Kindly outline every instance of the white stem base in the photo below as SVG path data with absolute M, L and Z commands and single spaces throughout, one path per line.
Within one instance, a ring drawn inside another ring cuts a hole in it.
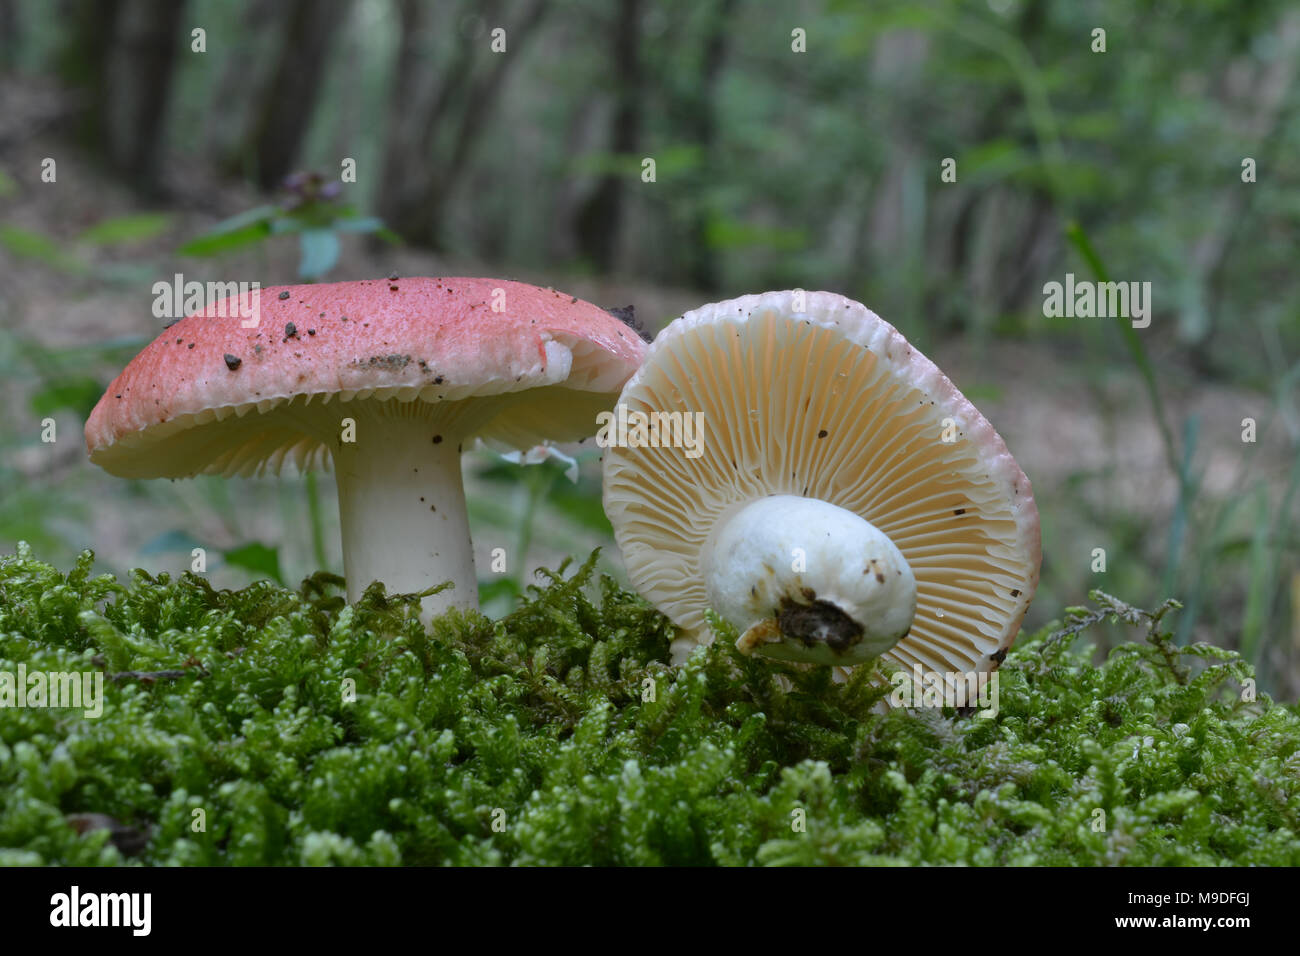
M 779 494 L 751 501 L 722 518 L 706 546 L 702 562 L 709 601 L 716 613 L 743 632 L 737 646 L 742 650 L 793 661 L 835 665 L 856 664 L 880 655 L 908 633 L 916 610 L 916 580 L 904 556 L 887 536 L 855 513 L 821 500 Z

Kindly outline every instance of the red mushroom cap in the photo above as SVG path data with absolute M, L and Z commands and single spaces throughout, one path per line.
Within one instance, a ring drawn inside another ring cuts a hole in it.
M 143 350 L 112 383 L 86 423 L 85 435 L 91 461 L 124 478 L 277 472 L 287 458 L 301 469 L 323 464 L 329 455 L 312 419 L 321 403 L 371 398 L 453 403 L 476 396 L 500 396 L 504 399 L 476 415 L 470 434 L 511 447 L 526 448 L 544 440 L 573 440 L 595 432 L 595 414 L 609 406 L 643 357 L 645 345 L 637 334 L 605 310 L 567 294 L 514 281 L 479 278 L 404 278 L 268 288 L 255 295 L 257 326 L 245 329 L 234 298 L 178 321 Z

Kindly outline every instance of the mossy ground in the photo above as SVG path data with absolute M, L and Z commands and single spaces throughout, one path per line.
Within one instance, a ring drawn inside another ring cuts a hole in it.
M 671 627 L 638 597 L 593 574 L 594 560 L 531 591 L 519 610 L 502 621 L 450 614 L 425 633 L 408 602 L 386 599 L 376 587 L 356 607 L 345 607 L 335 579 L 319 574 L 295 593 L 270 584 L 217 593 L 199 576 L 94 576 L 89 553 L 65 576 L 23 548 L 0 561 L 0 671 L 106 671 L 105 705 L 99 720 L 65 708 L 0 710 L 0 864 L 922 864 L 1300 864 L 1300 717 L 1294 707 L 1241 699 L 1251 669 L 1234 654 L 1205 645 L 1176 649 L 1160 637 L 1160 618 L 1110 603 L 1055 635 L 1022 635 L 1000 671 L 999 713 L 993 720 L 941 710 L 875 712 L 883 691 L 864 667 L 849 684 L 833 684 L 824 670 L 801 671 L 739 656 L 722 640 L 676 669 L 667 664 Z M 1079 635 L 1100 615 L 1126 617 L 1147 631 L 1094 667 Z

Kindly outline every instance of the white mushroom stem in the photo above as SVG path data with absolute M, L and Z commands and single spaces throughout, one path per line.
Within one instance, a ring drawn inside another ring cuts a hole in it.
M 355 414 L 355 441 L 332 439 L 337 483 L 348 600 L 354 603 L 374 580 L 383 581 L 388 593 L 414 593 L 449 580 L 453 587 L 423 599 L 421 616 L 425 621 L 451 607 L 477 609 L 478 591 L 462 478 L 459 430 L 442 433 L 448 420 L 423 413 L 417 402 L 407 406 L 392 404 L 388 414 L 370 414 L 345 408 L 344 415 Z
M 823 501 L 788 495 L 774 495 L 738 505 L 719 519 L 702 554 L 702 568 L 710 604 L 721 617 L 743 632 L 737 645 L 741 650 L 789 660 L 826 664 L 855 664 L 881 655 L 908 633 L 916 610 L 916 581 L 902 553 L 885 534 L 855 513 Z

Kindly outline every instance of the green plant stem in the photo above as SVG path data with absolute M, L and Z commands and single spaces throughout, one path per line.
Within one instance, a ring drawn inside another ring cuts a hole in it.
M 320 499 L 317 479 L 315 473 L 308 471 L 305 477 L 306 494 L 314 560 L 317 571 L 327 569 L 327 559 L 324 543 L 323 514 Z

